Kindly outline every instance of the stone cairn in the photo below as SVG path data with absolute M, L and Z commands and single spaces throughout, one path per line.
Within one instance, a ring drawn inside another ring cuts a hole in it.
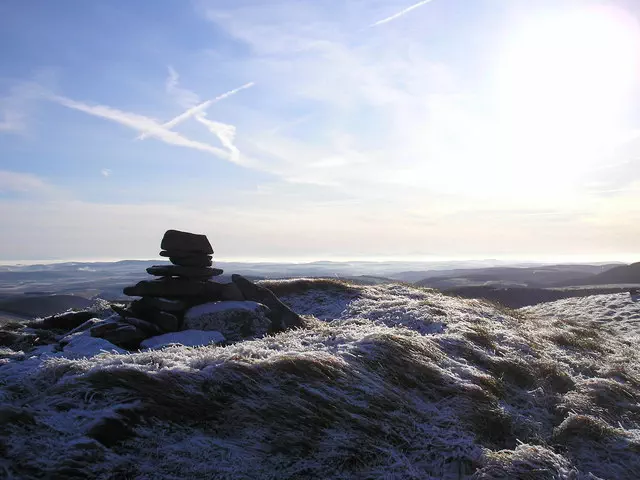
M 285 305 L 268 289 L 253 283 L 239 275 L 232 275 L 230 283 L 214 282 L 213 278 L 221 275 L 224 271 L 212 266 L 212 246 L 205 235 L 173 230 L 168 230 L 162 239 L 160 256 L 168 258 L 171 264 L 157 265 L 147 268 L 147 273 L 159 278 L 141 281 L 123 289 L 126 296 L 139 297 L 126 306 L 112 305 L 112 309 L 120 316 L 117 320 L 107 319 L 91 328 L 91 335 L 105 339 L 118 346 L 132 350 L 139 348 L 141 343 L 149 338 L 183 330 L 217 331 L 226 343 L 260 336 L 302 326 L 302 319 Z

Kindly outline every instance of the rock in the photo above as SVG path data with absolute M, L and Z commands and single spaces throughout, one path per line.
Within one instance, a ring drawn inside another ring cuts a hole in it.
M 165 334 L 149 338 L 143 341 L 140 346 L 143 348 L 156 349 L 165 347 L 170 345 L 177 344 L 188 346 L 198 346 L 221 343 L 225 341 L 225 337 L 219 331 L 187 330 Z
M 91 357 L 104 352 L 127 353 L 119 348 L 113 343 L 102 338 L 98 338 L 93 336 L 90 331 L 81 331 L 65 337 L 59 343 L 63 345 L 63 349 L 65 356 L 82 357 Z
M 223 289 L 221 293 L 221 300 L 232 301 L 242 301 L 246 300 L 242 293 L 236 284 L 233 283 L 223 284 Z
M 221 301 L 198 305 L 188 310 L 185 314 L 183 325 L 185 329 L 212 331 L 219 331 L 228 341 L 236 341 L 250 337 L 258 337 L 267 334 L 271 327 L 271 321 L 267 318 L 268 308 L 261 304 L 255 302 L 241 301 Z
M 175 276 L 198 279 L 205 279 L 221 275 L 224 271 L 218 268 L 204 267 L 193 267 L 178 265 L 161 265 L 157 266 L 153 266 L 146 269 L 147 272 L 152 275 L 165 277 L 166 276 Z
M 95 317 L 95 313 L 88 311 L 81 311 L 79 312 L 67 312 L 27 323 L 27 326 L 31 328 L 44 329 L 53 329 L 70 330 L 75 328 L 91 318 Z
M 161 242 L 161 248 L 169 251 L 174 250 L 209 254 L 213 254 L 212 246 L 205 235 L 186 232 L 175 230 L 168 230 L 165 233 Z
M 119 322 L 107 321 L 102 321 L 94 326 L 90 328 L 90 332 L 93 337 L 97 337 L 101 338 L 102 334 L 108 331 L 114 330 L 120 326 Z
M 104 322 L 104 320 L 97 318 L 91 318 L 79 326 L 67 333 L 67 336 L 80 332 L 82 332 L 90 329 Z
M 190 267 L 207 267 L 212 266 L 212 261 L 211 257 L 207 256 L 197 256 L 194 255 L 190 256 L 170 256 L 169 260 L 172 264 L 181 266 Z
M 200 281 L 178 278 L 164 278 L 156 280 L 138 282 L 135 286 L 126 287 L 123 291 L 125 295 L 134 296 L 167 297 L 186 297 L 190 296 L 209 297 L 217 299 L 222 291 L 222 285 L 214 282 Z
M 12 332 L 4 331 L 0 331 L 0 346 L 5 347 L 9 347 L 23 338 L 23 336 Z
M 148 313 L 148 319 L 156 325 L 164 332 L 174 332 L 180 329 L 180 320 L 174 315 L 170 313 L 161 311 L 156 311 Z
M 149 336 L 158 335 L 163 333 L 160 327 L 153 323 L 140 319 L 133 317 L 127 317 L 123 318 L 122 322 L 136 327 L 144 332 Z
M 119 306 L 120 305 L 113 304 L 109 306 L 112 310 L 122 317 L 132 316 L 136 314 L 131 310 L 131 309 Z
M 240 275 L 234 274 L 231 281 L 238 286 L 245 299 L 264 304 L 270 309 L 269 318 L 272 322 L 273 331 L 280 331 L 292 328 L 298 328 L 303 326 L 302 318 L 294 312 L 277 298 L 275 294 L 265 287 L 257 285 L 248 280 Z
M 136 300 L 131 303 L 130 308 L 135 314 L 142 315 L 150 311 L 159 310 L 167 312 L 174 312 L 178 313 L 186 310 L 187 306 L 184 302 L 177 300 L 173 300 L 160 297 L 143 297 L 143 298 Z
M 113 344 L 128 350 L 137 348 L 140 342 L 150 336 L 135 326 L 124 323 L 112 323 L 110 324 L 105 324 L 91 329 L 91 336 L 101 338 Z

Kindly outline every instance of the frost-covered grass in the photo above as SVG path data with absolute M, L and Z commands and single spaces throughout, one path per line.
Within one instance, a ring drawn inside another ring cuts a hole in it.
M 104 353 L 87 358 L 37 357 L 7 349 L 0 349 L 0 478 L 96 478 L 345 479 L 350 478 L 395 479 L 557 479 L 640 479 L 640 354 L 630 326 L 619 332 L 611 321 L 632 325 L 640 306 L 621 295 L 572 299 L 515 311 L 501 309 L 481 301 L 457 299 L 405 285 L 352 286 L 287 283 L 279 293 L 286 304 L 309 316 L 308 328 L 227 346 L 186 347 L 177 346 L 125 355 Z M 601 317 L 596 302 L 601 303 L 617 314 Z

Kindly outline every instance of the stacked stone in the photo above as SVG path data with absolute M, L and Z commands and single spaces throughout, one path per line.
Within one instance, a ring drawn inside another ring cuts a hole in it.
M 119 316 L 118 321 L 105 321 L 91 328 L 91 335 L 102 338 L 116 345 L 129 349 L 136 349 L 146 339 L 181 330 L 217 330 L 229 341 L 237 341 L 243 338 L 253 337 L 301 326 L 301 318 L 279 301 L 275 295 L 266 288 L 258 286 L 238 275 L 232 275 L 232 283 L 218 283 L 211 280 L 224 272 L 212 266 L 213 249 L 206 236 L 169 229 L 162 238 L 160 255 L 169 259 L 170 265 L 157 265 L 147 268 L 148 273 L 158 279 L 140 281 L 135 285 L 124 288 L 123 294 L 140 298 L 133 300 L 128 308 L 112 304 L 112 308 Z

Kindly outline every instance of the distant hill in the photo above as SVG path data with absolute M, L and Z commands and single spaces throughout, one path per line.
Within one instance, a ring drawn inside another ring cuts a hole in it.
M 84 309 L 89 307 L 93 302 L 90 300 L 79 296 L 69 295 L 45 295 L 41 296 L 35 295 L 23 295 L 5 299 L 0 301 L 0 312 L 6 312 L 26 317 L 39 317 L 51 315 L 65 311 L 69 309 Z
M 640 262 L 639 262 L 628 265 L 618 266 L 598 274 L 586 278 L 582 278 L 578 281 L 571 283 L 565 283 L 565 285 L 600 285 L 623 284 L 640 284 Z
M 627 292 L 629 288 L 620 286 L 613 286 L 588 288 L 562 289 L 551 289 L 520 287 L 514 287 L 500 288 L 489 286 L 470 286 L 447 289 L 443 291 L 444 294 L 458 297 L 467 298 L 485 299 L 512 308 L 518 308 L 535 305 L 567 298 L 584 297 L 595 295 L 610 294 Z
M 580 285 L 582 280 L 607 271 L 617 266 L 616 264 L 606 264 L 604 265 L 552 265 L 529 267 L 502 267 L 475 269 L 460 269 L 441 272 L 423 272 L 430 274 L 415 282 L 416 285 L 441 289 L 474 286 L 533 287 L 541 288 L 562 285 Z

